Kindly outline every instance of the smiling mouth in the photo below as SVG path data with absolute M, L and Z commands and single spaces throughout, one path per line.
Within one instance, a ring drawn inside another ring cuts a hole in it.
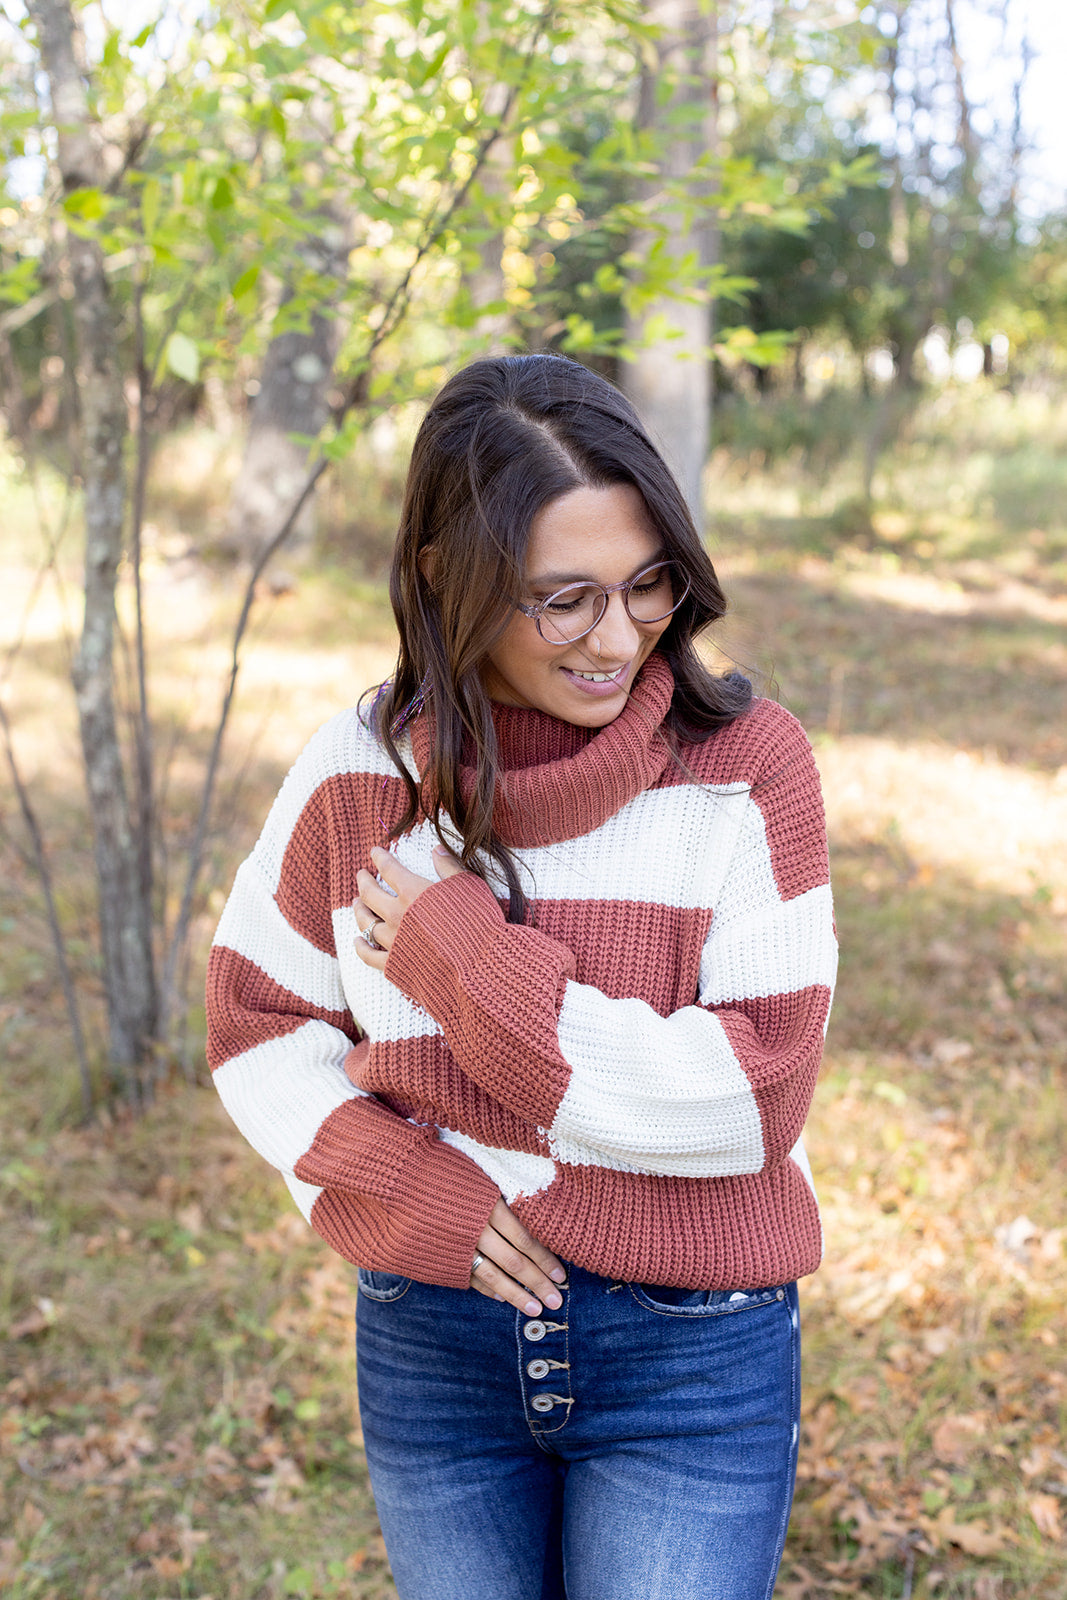
M 596 683 L 615 682 L 625 676 L 629 663 L 627 663 L 610 673 L 598 671 L 583 671 L 571 668 L 566 669 L 570 675 L 581 678 L 585 681 Z

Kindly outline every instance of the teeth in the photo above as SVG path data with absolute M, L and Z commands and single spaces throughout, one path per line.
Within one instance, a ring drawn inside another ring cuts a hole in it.
M 574 671 L 574 675 L 582 677 L 584 680 L 592 682 L 601 682 L 614 681 L 618 674 L 594 673 Z

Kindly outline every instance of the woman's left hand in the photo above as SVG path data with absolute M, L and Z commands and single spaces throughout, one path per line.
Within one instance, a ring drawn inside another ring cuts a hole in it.
M 396 937 L 400 922 L 407 909 L 424 890 L 432 886 L 432 881 L 408 869 L 389 851 L 376 846 L 371 852 L 373 865 L 384 886 L 370 870 L 362 869 L 356 874 L 359 893 L 354 909 L 361 935 L 371 927 L 377 949 L 362 936 L 355 940 L 357 955 L 367 964 L 384 972 L 388 954 Z M 465 870 L 460 862 L 439 843 L 433 850 L 433 861 L 440 880 L 454 876 Z

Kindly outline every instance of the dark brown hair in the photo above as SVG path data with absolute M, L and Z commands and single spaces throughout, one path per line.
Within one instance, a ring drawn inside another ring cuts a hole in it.
M 401 640 L 396 674 L 373 704 L 374 730 L 405 780 L 409 804 L 389 832 L 395 838 L 425 813 L 441 835 L 441 814 L 446 812 L 463 839 L 463 864 L 483 876 L 492 861 L 510 887 L 510 920 L 521 921 L 526 910 L 516 863 L 492 826 L 497 748 L 490 704 L 479 671 L 510 622 L 515 601 L 523 597 L 527 546 L 532 522 L 548 503 L 576 489 L 631 484 L 640 493 L 668 558 L 684 569 L 692 586 L 656 646 L 672 667 L 676 689 L 664 724 L 672 740 L 701 741 L 746 710 L 753 696 L 750 682 L 737 671 L 721 677 L 710 672 L 693 647 L 697 634 L 725 614 L 725 598 L 680 490 L 628 400 L 608 382 L 574 361 L 555 355 L 523 355 L 480 359 L 451 378 L 435 398 L 419 430 L 412 454 L 389 586 Z M 430 723 L 433 757 L 419 787 L 399 754 L 396 741 L 412 708 L 424 702 Z M 465 746 L 476 778 L 465 798 L 461 785 L 461 763 Z

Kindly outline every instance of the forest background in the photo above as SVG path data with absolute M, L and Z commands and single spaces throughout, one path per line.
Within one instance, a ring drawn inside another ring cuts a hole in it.
M 9 0 L 0 27 L 0 352 L 4 610 L 0 711 L 9 782 L 0 795 L 0 1593 L 22 1600 L 387 1596 L 393 1593 L 370 1499 L 353 1400 L 351 1272 L 310 1236 L 269 1171 L 228 1126 L 206 1080 L 200 990 L 207 944 L 231 878 L 290 762 L 313 727 L 389 672 L 393 635 L 384 579 L 408 447 L 426 399 L 456 365 L 487 348 L 563 349 L 628 387 L 676 462 L 734 605 L 716 646 L 798 714 L 813 736 L 826 790 L 843 958 L 841 986 L 809 1139 L 827 1227 L 827 1265 L 804 1285 L 807 1379 L 800 1483 L 779 1594 L 999 1599 L 1065 1596 L 1063 1100 L 1067 902 L 1066 209 L 1034 189 L 1025 91 L 1033 54 L 1012 0 L 752 3 L 416 0 L 143 8 Z M 965 48 L 976 17 L 994 46 L 993 92 Z

